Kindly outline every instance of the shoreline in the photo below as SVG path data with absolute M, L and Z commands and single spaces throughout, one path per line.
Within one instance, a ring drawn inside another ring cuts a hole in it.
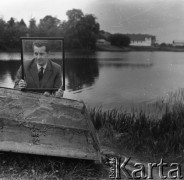
M 184 48 L 178 47 L 137 47 L 139 46 L 135 47 L 118 47 L 110 45 L 98 45 L 96 49 L 96 50 L 101 51 L 117 52 L 121 52 L 142 51 L 164 51 L 169 52 L 167 51 L 176 52 L 184 52 Z
M 81 53 L 91 53 L 100 51 L 109 52 L 125 52 L 142 51 L 164 51 L 169 52 L 167 51 L 174 52 L 184 52 L 184 48 L 176 47 L 118 47 L 110 45 L 97 45 L 96 49 L 91 50 L 87 49 L 65 49 L 65 52 L 68 53 L 72 52 Z M 0 50 L 0 53 L 18 53 L 22 52 L 18 49 L 7 49 L 6 51 L 4 50 Z

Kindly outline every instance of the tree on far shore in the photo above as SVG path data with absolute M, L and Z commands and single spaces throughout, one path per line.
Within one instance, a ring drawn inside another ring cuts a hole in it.
M 0 49 L 5 50 L 6 50 L 6 44 L 5 46 L 6 41 L 5 43 L 6 40 L 5 38 L 6 30 L 6 23 L 1 17 L 0 20 Z
M 10 49 L 17 49 L 15 48 L 20 47 L 20 42 L 19 37 L 23 36 L 27 36 L 26 35 L 28 31 L 28 29 L 23 19 L 22 18 L 20 22 L 16 21 L 12 16 L 9 21 L 6 23 L 5 28 L 4 38 L 5 48 Z
M 47 14 L 44 18 L 40 19 L 39 23 L 37 24 L 35 19 L 33 18 L 30 19 L 28 28 L 23 19 L 19 21 L 11 17 L 9 21 L 5 22 L 1 17 L 0 21 L 0 50 L 15 50 L 20 48 L 20 42 L 19 38 L 24 36 L 35 37 L 56 37 L 60 36 L 65 38 L 65 48 L 91 49 L 95 49 L 97 39 L 99 34 L 100 26 L 96 21 L 96 17 L 94 15 L 90 14 L 85 15 L 80 9 L 73 9 L 66 12 L 68 19 L 67 21 L 62 21 L 57 18 Z
M 53 36 L 59 36 L 59 28 L 58 28 L 60 24 L 60 20 L 58 18 L 50 16 L 51 15 L 48 15 L 46 16 L 42 19 L 40 19 L 40 22 L 38 26 L 38 30 L 39 34 L 37 35 L 42 36 L 46 36 L 44 37 Z
M 37 27 L 35 18 L 31 18 L 29 21 L 28 33 L 30 37 L 38 36 L 38 27 Z
M 111 35 L 110 39 L 111 45 L 119 46 L 120 47 L 124 47 L 129 46 L 130 42 L 130 38 L 128 36 L 121 34 L 118 33 L 116 34 Z
M 65 22 L 65 34 L 66 40 L 68 47 L 73 48 L 77 48 L 94 49 L 96 45 L 96 42 L 99 32 L 100 25 L 96 22 L 96 18 L 91 14 L 84 15 L 82 11 L 79 9 L 73 9 L 68 11 L 67 12 L 68 20 L 69 21 Z

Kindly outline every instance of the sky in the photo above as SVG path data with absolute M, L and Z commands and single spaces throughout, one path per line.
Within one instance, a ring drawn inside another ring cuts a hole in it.
M 28 26 L 30 18 L 35 18 L 39 23 L 39 20 L 47 15 L 51 15 L 61 20 L 67 20 L 66 11 L 74 8 L 77 9 L 81 9 L 84 14 L 93 14 L 100 25 L 100 29 L 111 33 L 148 34 L 155 35 L 158 43 L 172 43 L 173 40 L 184 41 L 184 0 L 0 0 L 0 17 L 7 21 L 12 17 L 19 21 L 22 17 L 25 21 Z

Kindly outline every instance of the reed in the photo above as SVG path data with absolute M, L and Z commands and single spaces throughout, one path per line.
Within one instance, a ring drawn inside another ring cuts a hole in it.
M 128 111 L 119 111 L 115 109 L 106 111 L 99 109 L 94 108 L 90 110 L 90 115 L 95 127 L 98 131 L 109 132 L 103 134 L 101 138 L 103 143 L 104 139 L 111 137 L 112 141 L 117 143 L 116 144 L 120 147 L 130 151 L 134 153 L 143 153 L 153 155 L 159 155 L 166 156 L 170 154 L 182 153 L 184 149 L 184 89 L 179 89 L 177 92 L 169 93 L 167 97 L 161 98 L 155 102 L 146 106 L 146 108 L 143 106 L 139 109 Z

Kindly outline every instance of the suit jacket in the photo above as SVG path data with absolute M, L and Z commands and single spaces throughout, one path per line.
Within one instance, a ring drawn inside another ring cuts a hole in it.
M 24 62 L 24 79 L 26 82 L 27 83 L 27 87 L 25 88 L 60 88 L 62 84 L 61 79 L 61 67 L 57 64 L 48 59 L 48 61 L 44 74 L 41 81 L 39 83 L 38 71 L 36 63 L 34 59 L 33 60 Z M 20 67 L 17 73 L 15 81 L 15 86 L 13 87 L 17 88 L 18 86 L 19 81 L 22 79 L 22 67 Z

